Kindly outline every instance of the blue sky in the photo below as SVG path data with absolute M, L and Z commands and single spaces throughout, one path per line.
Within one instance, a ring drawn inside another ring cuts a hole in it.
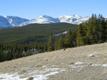
M 107 0 L 0 0 L 0 15 L 6 16 L 8 15 L 17 16 L 29 18 L 33 18 L 37 16 L 43 15 L 47 15 L 51 16 L 56 17 L 63 15 L 70 15 L 77 14 L 81 16 L 88 16 L 92 14 L 92 13 L 101 14 L 105 16 L 107 16 Z

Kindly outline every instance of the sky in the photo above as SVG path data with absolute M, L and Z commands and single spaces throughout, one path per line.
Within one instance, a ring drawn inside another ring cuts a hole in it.
M 27 18 L 35 18 L 36 16 L 45 15 L 56 17 L 64 15 L 72 15 L 76 14 L 82 16 L 90 16 L 92 13 L 97 14 L 101 14 L 105 16 L 107 16 L 107 0 L 0 0 L 0 15 L 7 16 L 17 16 Z

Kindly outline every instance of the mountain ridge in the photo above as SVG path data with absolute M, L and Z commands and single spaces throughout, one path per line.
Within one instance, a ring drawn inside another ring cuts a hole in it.
M 18 27 L 19 25 L 19 27 L 31 24 L 36 24 L 34 23 L 39 24 L 45 24 L 60 23 L 66 23 L 75 24 L 79 24 L 84 22 L 88 20 L 90 17 L 86 16 L 88 17 L 82 17 L 77 15 L 69 16 L 63 15 L 65 16 L 60 16 L 56 18 L 46 15 L 42 15 L 44 16 L 39 16 L 34 19 L 28 19 L 16 16 L 0 16 L 0 26 L 1 28 L 14 27 Z

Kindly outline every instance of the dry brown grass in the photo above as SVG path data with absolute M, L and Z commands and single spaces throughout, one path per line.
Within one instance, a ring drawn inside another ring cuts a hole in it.
M 107 74 L 107 68 L 93 67 L 88 66 L 83 69 L 82 70 L 78 72 L 74 70 L 71 70 L 71 68 L 67 66 L 74 64 L 74 63 L 79 61 L 84 62 L 91 64 L 103 64 L 107 63 L 107 43 L 102 43 L 104 44 L 97 44 L 93 45 L 85 46 L 74 48 L 69 48 L 65 50 L 59 50 L 51 52 L 46 52 L 42 54 L 39 54 L 31 56 L 18 59 L 10 61 L 7 61 L 0 63 L 0 73 L 18 72 L 26 71 L 26 70 L 31 68 L 32 69 L 40 69 L 42 66 L 49 65 L 47 66 L 52 65 L 50 66 L 55 65 L 60 68 L 65 68 L 66 70 L 65 72 L 52 76 L 50 76 L 49 80 L 106 80 L 105 78 L 107 77 L 105 77 Z M 90 54 L 94 54 L 94 55 L 92 58 L 91 56 L 89 57 Z M 32 80 L 31 78 L 30 80 Z

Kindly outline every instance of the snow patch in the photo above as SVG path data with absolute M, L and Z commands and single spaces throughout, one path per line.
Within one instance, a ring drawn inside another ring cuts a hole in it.
M 93 64 L 90 66 L 97 67 L 101 67 L 103 65 L 99 64 Z
M 107 68 L 107 64 L 93 64 L 90 66 L 101 67 Z
M 30 78 L 31 76 L 33 79 L 34 80 L 46 80 L 50 77 L 49 76 L 55 75 L 66 70 L 59 68 L 47 68 L 42 70 L 37 70 L 29 71 L 26 73 L 20 75 L 15 73 L 13 74 L 5 73 L 7 74 L 0 74 L 0 80 L 26 80 Z M 26 78 L 26 76 L 27 76 L 27 77 Z M 23 78 L 22 79 L 22 77 L 23 77 Z
M 87 66 L 87 64 L 83 62 L 77 61 L 79 62 L 75 62 L 74 64 L 69 65 L 69 66 L 72 70 L 76 70 L 78 72 L 82 70 L 83 68 Z
M 74 64 L 76 65 L 81 65 L 85 63 L 83 62 L 81 62 L 79 61 Z
M 20 77 L 16 74 L 9 74 L 5 73 L 7 74 L 1 74 L 0 76 L 0 80 L 26 80 L 24 79 L 20 79 Z
M 75 71 L 79 72 L 84 69 L 84 68 L 89 66 L 92 67 L 107 68 L 107 64 L 95 64 L 86 62 L 82 62 L 78 61 L 79 62 L 76 62 L 70 65 L 69 66 L 71 70 L 75 70 Z
M 58 36 L 56 37 L 63 35 L 65 35 L 69 32 L 67 31 L 63 31 L 65 32 L 56 33 L 55 36 Z
M 102 67 L 107 67 L 107 64 L 102 64 Z

